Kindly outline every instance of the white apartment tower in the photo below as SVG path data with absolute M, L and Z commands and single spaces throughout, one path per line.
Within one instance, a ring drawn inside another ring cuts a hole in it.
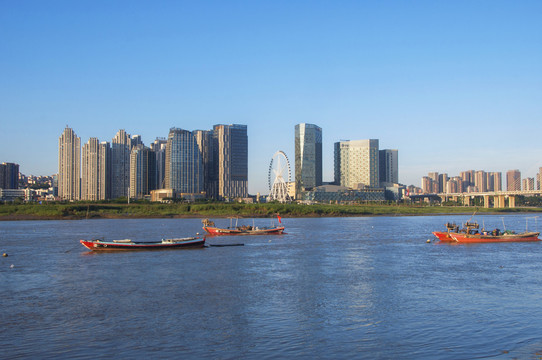
M 80 139 L 71 128 L 66 127 L 59 139 L 59 167 L 58 180 L 59 196 L 61 200 L 79 200 L 81 193 L 81 146 Z

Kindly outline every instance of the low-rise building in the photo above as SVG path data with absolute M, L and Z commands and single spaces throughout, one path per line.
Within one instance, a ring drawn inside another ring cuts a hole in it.
M 371 201 L 384 201 L 386 200 L 384 188 L 375 188 L 353 189 L 341 186 L 333 185 L 323 185 L 314 188 L 310 191 L 306 191 L 302 193 L 303 195 L 302 200 L 306 202 L 338 203 L 349 203 Z

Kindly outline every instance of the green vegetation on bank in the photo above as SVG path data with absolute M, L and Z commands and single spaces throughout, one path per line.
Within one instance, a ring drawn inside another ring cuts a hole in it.
M 542 208 L 521 208 L 489 209 L 469 207 L 449 206 L 394 205 L 378 204 L 344 205 L 327 205 L 323 204 L 309 205 L 271 203 L 265 204 L 215 203 L 177 203 L 167 204 L 144 202 L 139 202 L 128 204 L 120 203 L 75 202 L 77 203 L 25 203 L 21 204 L 13 203 L 0 204 L 0 220 L 33 219 L 74 219 L 97 218 L 126 218 L 130 217 L 141 218 L 196 217 L 227 217 L 231 216 L 252 217 L 271 217 L 278 213 L 284 217 L 315 217 L 392 215 L 470 214 L 475 210 L 479 213 L 486 212 L 492 213 L 529 212 L 541 212 Z

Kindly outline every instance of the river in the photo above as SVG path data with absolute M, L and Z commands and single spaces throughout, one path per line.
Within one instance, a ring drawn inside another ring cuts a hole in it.
M 1 308 L 0 347 L 3 359 L 95 359 L 126 358 L 262 359 L 290 358 L 303 359 L 472 359 L 477 358 L 510 359 L 540 358 L 542 354 L 542 243 L 517 243 L 454 245 L 438 243 L 430 231 L 443 229 L 446 221 L 465 222 L 469 216 L 447 216 L 312 218 L 282 219 L 288 234 L 267 236 L 207 237 L 207 244 L 245 244 L 241 246 L 210 247 L 188 250 L 93 253 L 85 250 L 78 240 L 98 237 L 148 241 L 193 235 L 201 230 L 200 219 L 155 219 L 0 222 L 0 252 L 9 256 L 0 258 Z M 505 228 L 523 231 L 528 217 L 529 230 L 536 230 L 537 225 L 531 215 L 477 216 L 475 220 L 489 228 Z M 255 219 L 255 225 L 269 225 L 269 219 Z M 217 225 L 228 225 L 229 221 L 216 219 Z

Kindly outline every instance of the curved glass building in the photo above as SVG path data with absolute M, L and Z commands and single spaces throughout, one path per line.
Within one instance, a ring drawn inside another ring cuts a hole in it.
M 193 133 L 189 131 L 178 128 L 171 128 L 168 136 L 166 150 L 165 179 L 165 188 L 169 189 L 173 189 L 178 193 L 199 193 L 203 190 L 203 175 L 202 156 Z

